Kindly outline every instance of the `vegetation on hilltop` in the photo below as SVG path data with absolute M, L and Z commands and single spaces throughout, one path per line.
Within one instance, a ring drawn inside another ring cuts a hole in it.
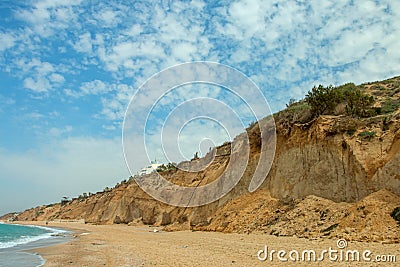
M 162 164 L 162 165 L 158 167 L 156 171 L 160 173 L 165 172 L 171 172 L 169 171 L 173 172 L 177 170 L 176 163 L 170 163 L 166 164 Z
M 387 116 L 399 109 L 400 105 L 400 77 L 395 77 L 390 79 L 379 82 L 367 83 L 359 85 L 352 83 L 348 83 L 335 87 L 331 85 L 327 86 L 319 85 L 312 88 L 306 95 L 304 99 L 297 101 L 291 99 L 285 109 L 275 114 L 274 116 L 277 126 L 277 130 L 287 136 L 295 124 L 299 124 L 306 125 L 310 123 L 321 115 L 342 116 L 348 116 L 350 122 L 383 115 L 383 124 L 385 125 L 389 120 Z M 346 131 L 354 132 L 356 124 L 351 123 Z

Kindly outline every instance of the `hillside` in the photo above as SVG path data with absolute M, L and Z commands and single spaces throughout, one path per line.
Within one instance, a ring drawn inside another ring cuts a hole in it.
M 274 115 L 277 133 L 277 149 L 271 170 L 260 189 L 250 194 L 247 189 L 258 162 L 260 154 L 260 130 L 257 123 L 248 129 L 250 145 L 250 155 L 246 171 L 236 187 L 218 201 L 196 208 L 173 207 L 155 200 L 139 188 L 133 178 L 122 182 L 114 188 L 88 196 L 76 198 L 64 205 L 56 204 L 29 209 L 17 216 L 17 220 L 28 220 L 83 219 L 88 223 L 108 224 L 114 223 L 162 225 L 169 231 L 184 229 L 247 233 L 257 231 L 277 235 L 294 235 L 302 237 L 345 237 L 349 240 L 385 240 L 389 242 L 399 242 L 400 233 L 399 218 L 393 211 L 400 206 L 400 76 L 384 81 L 339 87 L 347 95 L 357 89 L 374 100 L 359 109 L 359 105 L 351 106 L 348 99 L 339 97 L 334 106 L 318 110 L 305 100 L 289 103 L 286 109 Z M 230 144 L 225 144 L 217 148 L 215 160 L 204 170 L 197 173 L 189 173 L 179 170 L 170 170 L 163 173 L 169 180 L 181 185 L 196 186 L 212 182 L 223 172 L 230 161 Z M 183 164 L 196 164 L 200 159 Z

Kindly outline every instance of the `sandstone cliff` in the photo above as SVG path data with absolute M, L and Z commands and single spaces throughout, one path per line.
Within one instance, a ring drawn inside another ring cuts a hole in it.
M 248 193 L 248 187 L 260 156 L 261 142 L 260 131 L 257 124 L 248 130 L 250 145 L 250 155 L 246 170 L 242 178 L 234 189 L 218 201 L 199 207 L 190 208 L 172 206 L 156 201 L 139 188 L 132 178 L 119 184 L 115 188 L 86 197 L 76 198 L 64 205 L 57 204 L 33 208 L 24 212 L 18 216 L 18 220 L 82 219 L 89 223 L 141 223 L 153 225 L 166 225 L 165 230 L 188 229 L 234 232 L 244 232 L 261 231 L 269 234 L 284 235 L 295 235 L 307 237 L 328 236 L 343 236 L 349 239 L 362 240 L 398 240 L 400 233 L 400 226 L 390 215 L 394 208 L 400 206 L 400 112 L 397 105 L 392 111 L 366 118 L 356 118 L 346 115 L 322 115 L 305 123 L 296 117 L 305 115 L 289 108 L 275 115 L 277 134 L 277 143 L 275 156 L 272 167 L 261 188 L 252 193 Z M 230 160 L 230 143 L 217 148 L 215 160 L 203 171 L 196 173 L 189 173 L 179 170 L 173 170 L 163 173 L 173 183 L 189 186 L 197 186 L 207 184 L 215 180 L 225 169 Z M 389 80 L 362 85 L 365 91 L 376 98 L 375 108 L 382 108 L 389 103 L 400 103 L 400 77 Z M 197 164 L 194 161 L 181 164 Z

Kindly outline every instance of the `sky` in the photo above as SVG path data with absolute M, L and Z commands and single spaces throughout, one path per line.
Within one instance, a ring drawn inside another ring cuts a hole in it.
M 131 176 L 125 163 L 121 139 L 125 112 L 132 97 L 149 78 L 166 68 L 186 62 L 203 61 L 217 62 L 233 67 L 247 76 L 256 84 L 267 100 L 273 112 L 281 110 L 291 98 L 299 99 L 316 84 L 337 85 L 349 82 L 361 83 L 389 78 L 400 74 L 400 10 L 396 0 L 373 1 L 369 0 L 302 1 L 298 0 L 196 1 L 100 1 L 62 0 L 16 1 L 0 0 L 0 214 L 59 201 L 62 196 L 74 197 L 84 192 L 97 192 Z M 216 138 L 212 143 L 216 145 L 233 138 L 217 122 L 203 118 L 194 123 L 186 122 L 181 132 L 182 152 L 188 159 L 199 146 L 202 140 L 210 135 Z M 177 102 L 199 96 L 222 100 L 226 93 L 222 88 L 195 86 L 170 96 L 170 100 Z M 167 120 L 165 113 L 155 111 L 151 117 L 155 120 Z M 172 122 L 171 131 L 177 128 Z M 149 156 L 158 157 L 158 152 Z M 199 131 L 204 134 L 196 136 Z

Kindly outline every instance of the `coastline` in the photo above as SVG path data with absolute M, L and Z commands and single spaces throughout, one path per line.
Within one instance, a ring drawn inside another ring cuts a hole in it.
M 192 231 L 164 232 L 160 227 L 117 225 L 95 225 L 87 224 L 51 222 L 49 226 L 70 230 L 74 232 L 73 238 L 68 242 L 45 247 L 35 248 L 28 251 L 40 254 L 46 261 L 44 266 L 165 266 L 284 266 L 301 266 L 305 264 L 312 266 L 321 266 L 321 262 L 279 262 L 276 257 L 273 261 L 260 261 L 257 257 L 257 252 L 267 245 L 269 249 L 289 251 L 295 249 L 300 251 L 306 249 L 313 249 L 318 250 L 331 247 L 336 248 L 336 239 L 308 239 L 293 237 L 278 237 L 265 234 L 246 234 Z M 400 259 L 400 244 L 390 244 L 355 242 L 348 242 L 348 249 L 370 250 L 375 254 L 388 254 L 397 255 L 397 263 L 386 263 L 385 266 L 397 266 Z M 331 262 L 325 258 L 323 266 L 365 266 L 367 262 Z M 42 225 L 42 222 L 27 222 L 27 224 Z M 370 262 L 367 266 L 379 266 L 379 264 Z
M 14 246 L 2 248 L 0 250 L 0 266 L 4 267 L 13 266 L 43 266 L 45 263 L 45 259 L 41 255 L 34 251 L 36 249 L 51 246 L 68 242 L 73 231 L 58 227 L 51 226 L 34 222 L 8 222 L 4 224 L 11 224 L 25 226 L 29 226 L 51 228 L 55 230 L 54 234 L 51 234 L 51 237 L 47 237 L 36 240 L 30 241 L 26 243 L 21 243 Z

